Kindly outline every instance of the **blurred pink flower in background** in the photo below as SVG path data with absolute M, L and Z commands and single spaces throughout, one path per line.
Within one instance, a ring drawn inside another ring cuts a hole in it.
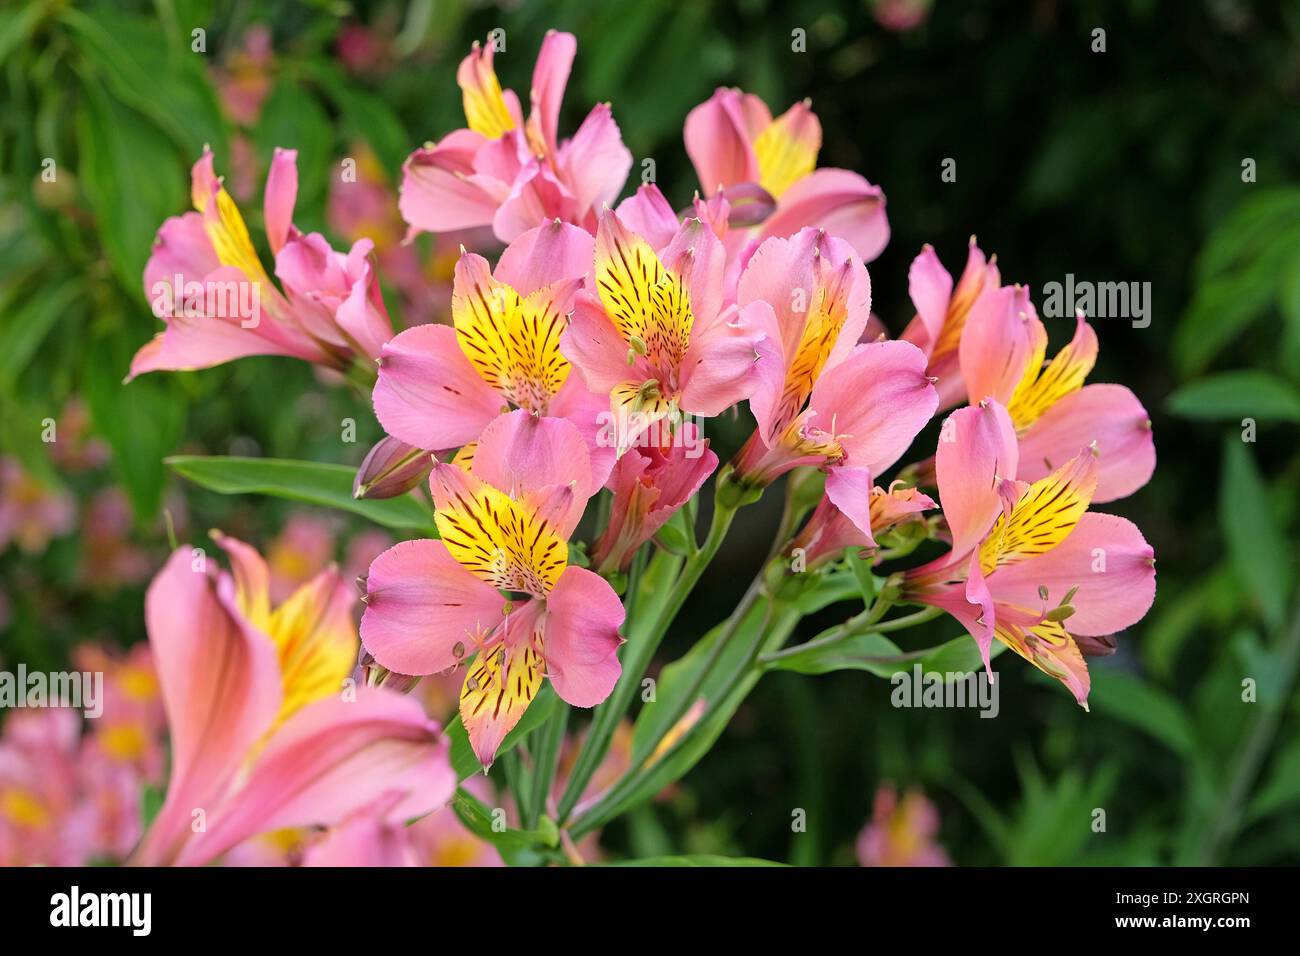
M 398 26 L 396 18 L 385 11 L 379 15 L 374 23 L 368 24 L 355 21 L 344 24 L 339 32 L 335 45 L 336 59 L 348 72 L 356 74 L 381 74 L 389 72 L 394 64 L 393 40 Z
M 860 833 L 856 846 L 858 862 L 863 867 L 945 867 L 953 865 L 944 848 L 935 840 L 940 826 L 939 814 L 933 803 L 918 789 L 907 790 L 900 801 L 893 786 L 887 783 L 879 788 L 875 796 L 872 819 Z
M 242 45 L 229 56 L 222 65 L 212 70 L 221 104 L 225 112 L 237 125 L 250 126 L 257 122 L 263 105 L 271 87 L 271 72 L 275 63 L 270 29 L 261 23 L 249 28 L 244 35 Z
M 80 579 L 92 588 L 109 589 L 119 586 L 139 583 L 148 577 L 153 565 L 150 554 L 131 541 L 132 515 L 129 503 L 121 488 L 112 486 L 95 494 L 86 508 L 82 524 L 82 556 L 80 568 Z
M 872 0 L 871 7 L 873 16 L 878 24 L 888 30 L 895 32 L 904 32 L 918 27 L 928 19 L 934 0 Z
M 15 710 L 7 716 L 0 738 L 0 866 L 80 866 L 105 859 L 121 860 L 140 836 L 140 779 L 130 766 L 107 759 L 102 753 L 88 746 L 82 732 L 82 715 L 69 708 Z
M 273 602 L 283 602 L 296 590 L 328 565 L 333 558 L 335 545 L 335 531 L 332 522 L 309 513 L 295 512 L 288 519 L 278 535 L 267 548 L 266 560 L 270 573 L 270 594 Z
M 387 809 L 394 820 L 417 816 L 444 804 L 456 788 L 446 739 L 413 700 L 379 688 L 351 687 L 345 682 L 355 665 L 357 638 L 351 614 L 356 592 L 331 569 L 321 573 L 278 607 L 269 600 L 269 568 L 252 547 L 215 532 L 217 542 L 230 556 L 233 572 L 210 570 L 201 549 L 177 548 L 146 594 L 146 621 L 168 717 L 172 757 L 167 797 L 134 857 L 142 865 L 202 865 L 259 834 L 340 822 L 382 797 L 394 797 Z M 193 807 L 203 807 L 206 828 L 197 833 L 191 826 Z M 209 666 L 213 659 L 229 662 L 223 668 Z
M 86 748 L 108 762 L 130 768 L 147 784 L 161 785 L 165 760 L 164 750 L 165 716 L 161 693 L 149 645 L 141 643 L 126 651 L 109 650 L 98 644 L 81 645 L 73 652 L 73 664 L 81 672 L 104 673 L 104 699 L 102 715 L 89 723 Z
M 65 535 L 73 529 L 75 522 L 75 500 L 66 491 L 48 486 L 27 472 L 16 459 L 0 456 L 0 552 L 12 543 L 28 555 L 42 553 L 53 538 Z
M 102 466 L 108 461 L 109 450 L 105 442 L 91 433 L 90 414 L 84 402 L 77 396 L 72 396 L 65 404 L 57 420 L 55 439 L 49 446 L 50 458 L 60 470 L 71 472 L 83 471 Z

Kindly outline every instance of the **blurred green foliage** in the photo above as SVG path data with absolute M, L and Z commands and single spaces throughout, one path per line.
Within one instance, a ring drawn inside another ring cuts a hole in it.
M 248 139 L 262 170 L 275 145 L 297 147 L 302 178 L 297 222 L 324 231 L 328 170 L 363 139 L 394 179 L 408 150 L 461 124 L 455 65 L 474 37 L 503 26 L 509 47 L 497 60 L 504 85 L 526 91 L 534 53 L 546 28 L 573 30 L 580 47 L 562 128 L 570 130 L 593 101 L 610 100 L 633 156 L 651 158 L 672 201 L 685 204 L 695 186 L 680 140 L 683 116 L 719 84 L 742 85 L 778 109 L 809 96 L 826 132 L 821 164 L 853 167 L 886 189 L 894 239 L 872 268 L 875 310 L 895 333 L 910 316 L 906 266 L 925 241 L 952 267 L 974 231 L 1010 281 L 1151 281 L 1155 315 L 1148 329 L 1103 319 L 1097 380 L 1127 383 L 1151 411 L 1161 463 L 1149 487 L 1109 508 L 1137 520 L 1158 552 L 1157 607 L 1095 671 L 1091 715 L 1026 667 L 1002 667 L 1001 715 L 890 708 L 888 684 L 858 670 L 766 676 L 698 767 L 671 795 L 610 825 L 604 839 L 617 852 L 753 855 L 804 863 L 846 863 L 880 781 L 922 785 L 942 810 L 941 838 L 957 862 L 1027 864 L 1279 863 L 1300 860 L 1300 748 L 1295 677 L 1300 648 L 1294 548 L 1300 483 L 1300 5 L 1210 0 L 1185 4 L 1066 2 L 940 4 L 915 28 L 895 33 L 879 25 L 867 0 L 540 1 L 494 8 L 456 2 L 267 4 L 172 0 L 80 4 L 40 0 L 0 12 L 0 450 L 46 481 L 85 496 L 111 480 L 127 492 L 139 541 L 162 555 L 164 501 L 182 500 L 197 529 L 220 525 L 263 545 L 294 505 L 268 497 L 221 497 L 183 483 L 161 463 L 175 453 L 266 456 L 354 466 L 379 431 L 363 402 L 290 360 L 254 359 L 191 375 L 151 375 L 122 387 L 131 354 L 156 331 L 140 277 L 157 226 L 188 207 L 188 168 L 207 143 L 227 171 L 236 132 Z M 143 637 L 140 587 L 90 593 L 76 583 L 77 538 L 56 541 L 43 555 L 0 554 L 7 614 L 0 656 L 52 664 L 92 634 L 128 644 Z M 677 657 L 732 607 L 776 523 L 771 500 L 746 515 L 665 646 Z M 256 121 L 241 131 L 223 111 L 213 79 L 259 23 L 274 36 L 269 93 Z M 75 393 L 87 403 L 95 432 L 111 447 L 110 472 L 69 477 L 53 467 L 39 433 Z M 349 70 L 336 55 L 343 31 L 360 23 L 379 45 L 373 62 Z M 954 623 L 940 620 L 905 636 L 914 648 L 958 636 Z M 721 422 L 711 437 L 724 458 L 745 436 L 744 422 Z M 805 621 L 805 637 L 845 616 L 833 606 Z M 338 422 L 356 415 L 358 442 L 340 443 Z M 808 832 L 790 833 L 791 809 L 807 810 Z M 940 182 L 943 159 L 957 160 L 957 182 Z M 794 29 L 806 30 L 807 53 L 791 52 Z M 1096 28 L 1106 29 L 1106 52 L 1090 49 Z

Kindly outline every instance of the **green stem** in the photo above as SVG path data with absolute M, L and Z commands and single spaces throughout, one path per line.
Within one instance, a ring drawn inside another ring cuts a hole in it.
M 1209 827 L 1207 837 L 1199 842 L 1192 856 L 1191 865 L 1209 866 L 1217 863 L 1222 844 L 1236 834 L 1240 827 L 1246 801 L 1261 765 L 1269 752 L 1285 711 L 1284 702 L 1288 700 L 1300 661 L 1300 606 L 1296 607 L 1289 631 L 1278 641 L 1278 701 L 1259 712 L 1244 745 L 1238 753 L 1219 807 Z
M 568 705 L 560 702 L 551 718 L 537 732 L 536 754 L 532 780 L 532 795 L 529 808 L 531 817 L 524 822 L 525 829 L 536 829 L 540 815 L 546 810 L 567 727 L 570 710 Z
M 607 791 L 590 804 L 568 828 L 574 839 L 579 839 L 622 810 L 621 804 L 645 782 L 666 760 L 693 741 L 709 721 L 710 711 L 729 705 L 729 699 L 756 670 L 755 665 L 764 646 L 778 645 L 785 640 L 801 618 L 797 611 L 780 605 L 778 601 L 769 598 L 762 625 L 755 629 L 752 642 L 715 694 L 710 695 L 709 710 L 684 731 L 673 744 L 661 753 L 652 753 L 652 758 L 630 771 Z M 776 608 L 782 610 L 779 622 L 769 630 Z
M 638 616 L 629 626 L 627 653 L 622 663 L 622 673 L 611 696 L 596 709 L 591 727 L 557 808 L 558 822 L 563 823 L 573 809 L 607 751 L 615 729 L 630 705 L 646 669 L 669 627 L 705 569 L 715 556 L 734 519 L 736 507 L 723 506 L 715 497 L 715 507 L 708 535 L 703 545 L 686 559 L 671 587 L 653 612 L 640 593 L 636 598 Z M 669 555 L 664 563 L 682 560 Z M 659 552 L 654 561 L 665 558 L 666 552 Z M 645 620 L 651 622 L 643 628 L 639 626 Z
M 879 599 L 870 609 L 828 630 L 806 642 L 762 656 L 761 662 L 766 665 L 816 649 L 823 648 L 863 633 L 886 633 L 912 627 L 940 616 L 943 612 L 937 608 L 929 608 L 889 621 L 878 621 L 893 602 Z
M 624 781 L 632 780 L 651 757 L 665 735 L 671 731 L 689 710 L 704 683 L 727 648 L 741 622 L 764 592 L 764 582 L 768 567 L 792 532 L 794 526 L 805 510 L 796 505 L 794 480 L 788 480 L 780 522 L 767 556 L 741 600 L 726 622 L 723 632 L 714 643 L 705 664 L 700 669 L 687 693 L 681 696 L 671 713 L 671 718 L 663 723 L 664 731 L 658 738 L 642 745 L 632 757 L 632 769 L 624 775 Z M 692 564 L 697 564 L 696 578 L 713 558 L 740 504 L 729 507 L 724 505 L 720 495 L 715 493 L 715 510 L 709 534 L 703 546 L 693 550 L 684 578 L 692 573 Z M 668 609 L 669 617 L 661 625 L 656 621 L 658 637 L 654 642 L 655 648 L 695 581 L 691 579 L 675 604 Z M 581 794 L 580 790 L 571 803 L 562 806 L 560 821 L 566 819 Z M 650 660 L 647 655 L 636 673 L 642 672 Z M 719 488 L 728 481 L 726 474 L 719 477 Z

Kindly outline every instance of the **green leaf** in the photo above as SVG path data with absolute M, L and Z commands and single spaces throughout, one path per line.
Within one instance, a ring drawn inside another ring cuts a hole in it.
M 1172 414 L 1191 419 L 1239 421 L 1246 417 L 1269 421 L 1283 421 L 1300 422 L 1300 390 L 1278 376 L 1262 370 L 1237 370 L 1224 372 L 1182 385 L 1171 394 L 1167 401 L 1167 409 Z
M 166 459 L 167 466 L 188 479 L 210 490 L 223 494 L 261 494 L 334 508 L 359 515 L 385 527 L 416 530 L 437 537 L 431 511 L 411 494 L 391 499 L 354 499 L 351 488 L 356 469 L 341 465 L 278 459 L 217 456 L 175 456 Z M 142 380 L 138 379 L 127 388 L 134 388 Z
M 518 723 L 505 737 L 497 751 L 498 758 L 510 750 L 530 732 L 550 718 L 559 700 L 548 682 L 542 684 L 539 692 Z M 450 740 L 451 762 L 459 780 L 464 780 L 483 769 L 472 749 L 465 729 L 458 715 L 445 726 L 445 732 Z
M 0 64 L 3 64 L 5 60 L 14 49 L 27 40 L 47 10 L 46 5 L 39 3 L 32 3 L 19 10 L 8 10 L 0 11 Z
M 599 863 L 591 865 L 614 867 L 673 867 L 692 868 L 715 867 L 782 867 L 787 865 L 779 862 L 749 857 L 729 857 L 718 855 L 697 854 L 691 855 L 665 856 Z
M 1281 626 L 1294 579 L 1291 569 L 1291 556 L 1285 533 L 1271 505 L 1269 489 L 1260 475 L 1246 444 L 1234 438 L 1225 441 L 1219 501 L 1219 522 L 1241 586 L 1253 596 L 1262 610 L 1266 622 L 1275 629 Z
M 858 582 L 861 589 L 864 605 L 872 604 L 879 589 L 880 581 L 872 572 L 872 566 L 871 562 L 860 557 L 855 550 L 849 550 L 846 555 L 846 564 Z
M 1093 713 L 1109 716 L 1145 732 L 1181 756 L 1190 756 L 1195 750 L 1195 741 L 1190 718 L 1180 703 L 1170 696 L 1136 676 L 1110 667 L 1094 667 L 1089 702 Z
M 357 87 L 354 81 L 342 74 L 333 64 L 315 61 L 303 64 L 339 111 L 350 135 L 364 140 L 375 152 L 390 179 L 395 182 L 403 163 L 415 144 L 406 132 L 396 114 L 383 99 Z
M 146 116 L 180 146 L 191 160 L 197 159 L 205 144 L 221 156 L 228 156 L 226 130 L 216 95 L 207 76 L 204 56 L 196 54 L 176 40 L 168 41 L 156 24 L 109 7 L 84 10 L 67 7 L 58 14 L 76 35 L 78 51 L 95 67 L 115 99 Z M 156 152 L 140 154 L 135 158 L 142 171 L 153 176 L 159 165 Z
M 174 450 L 181 437 L 185 415 L 184 405 L 177 400 L 173 384 L 159 377 L 141 378 L 126 386 L 121 383 L 130 363 L 129 344 L 121 335 L 114 335 L 91 343 L 87 349 L 83 373 L 84 392 L 97 432 L 106 439 L 112 450 L 111 465 L 114 473 L 127 492 L 136 520 L 143 525 L 156 517 L 160 508 L 166 477 L 162 459 Z
M 269 166 L 275 147 L 298 149 L 299 191 L 299 204 L 317 213 L 323 206 L 328 177 L 339 170 L 334 153 L 333 132 L 329 119 L 317 98 L 297 77 L 286 75 L 281 79 L 265 102 L 253 135 L 260 160 L 264 167 Z
M 0 330 L 0 393 L 10 390 L 56 322 L 76 323 L 80 318 L 85 289 L 81 282 L 64 280 L 54 284 L 42 285 L 6 319 L 6 326 Z
M 453 811 L 471 833 L 492 845 L 507 864 L 514 866 L 537 865 L 545 861 L 545 856 L 538 848 L 553 848 L 558 845 L 558 832 L 552 823 L 547 827 L 534 830 L 525 830 L 509 828 L 497 829 L 494 825 L 493 810 L 463 788 L 458 789 L 451 803 Z
M 77 118 L 80 176 L 87 200 L 97 220 L 98 231 L 106 253 L 124 290 L 140 299 L 144 311 L 141 273 L 150 254 L 155 233 L 166 217 L 185 205 L 186 187 L 180 168 L 168 159 L 173 149 L 155 128 L 88 81 L 84 86 Z
M 1248 807 L 1246 817 L 1248 822 L 1254 822 L 1300 802 L 1300 741 L 1294 741 L 1276 757 L 1271 770 L 1264 782 L 1255 794 Z
M 897 664 L 907 657 L 899 647 L 883 635 L 870 633 L 851 636 L 828 645 L 810 648 L 802 652 L 773 661 L 768 665 L 768 669 L 785 670 L 807 675 L 817 675 L 840 670 L 863 670 L 882 677 L 890 677 L 898 668 Z

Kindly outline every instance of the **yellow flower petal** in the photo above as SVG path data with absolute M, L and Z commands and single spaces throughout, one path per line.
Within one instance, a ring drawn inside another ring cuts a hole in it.
M 688 291 L 682 278 L 668 270 L 646 241 L 624 229 L 612 213 L 603 220 L 598 238 L 595 259 L 595 276 L 598 294 L 607 314 L 630 349 L 642 356 L 655 368 L 668 369 L 679 365 L 689 345 L 694 320 Z
M 545 413 L 549 402 L 560 391 L 572 368 L 560 351 L 559 342 L 567 323 L 567 317 L 559 312 L 552 287 L 540 289 L 523 299 L 510 285 L 482 276 L 466 290 L 459 286 L 452 303 L 453 322 L 461 349 L 482 378 L 515 406 L 537 413 Z
M 550 591 L 567 565 L 568 543 L 552 525 L 540 515 L 530 501 L 513 499 L 492 486 L 480 484 L 474 492 L 456 496 L 454 506 L 436 510 L 435 519 L 442 541 L 459 564 L 483 580 L 502 590 L 518 591 L 542 597 Z
M 775 198 L 779 198 L 790 186 L 814 171 L 821 142 L 821 127 L 805 101 L 794 105 L 764 129 L 753 144 L 760 170 L 760 185 Z
M 990 574 L 998 567 L 1019 562 L 1052 549 L 1067 537 L 1087 509 L 1097 485 L 1096 456 L 1086 448 L 1081 454 L 1051 474 L 1035 482 L 1025 490 L 1009 514 L 1001 514 L 981 546 L 980 563 L 984 574 Z

